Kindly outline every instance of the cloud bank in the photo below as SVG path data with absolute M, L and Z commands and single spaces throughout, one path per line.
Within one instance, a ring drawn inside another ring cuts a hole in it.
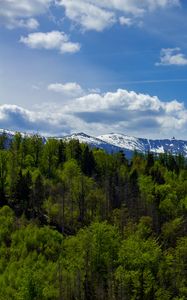
M 53 2 L 52 0 L 10 0 L 12 1 L 6 0 L 1 0 L 0 3 L 0 24 L 2 24 L 11 29 L 17 27 L 26 27 L 29 29 L 35 29 L 38 27 L 36 21 L 37 20 L 33 21 L 33 17 L 41 15 L 46 13 L 50 6 Z
M 0 24 L 2 24 L 9 28 L 22 27 L 26 27 L 28 24 L 28 29 L 32 29 L 29 24 L 33 18 L 47 13 L 50 7 L 55 6 L 65 10 L 65 16 L 85 30 L 92 30 L 101 31 L 117 22 L 123 25 L 125 20 L 129 23 L 127 19 L 129 16 L 134 19 L 139 18 L 143 18 L 146 12 L 154 11 L 158 9 L 166 9 L 173 6 L 180 6 L 180 0 L 108 0 L 38 0 L 10 0 L 12 1 L 5 0 L 1 0 L 0 19 Z
M 126 20 L 129 25 L 131 19 L 128 20 L 129 16 L 134 19 L 138 18 L 142 18 L 145 14 L 147 12 L 153 11 L 159 9 L 166 9 L 172 6 L 180 6 L 180 0 L 141 0 L 143 1 L 135 0 L 78 0 L 60 0 L 56 2 L 60 6 L 64 7 L 66 17 L 80 26 L 85 30 L 92 30 L 101 31 L 117 22 L 120 15 L 119 21 L 122 26 Z
M 145 137 L 170 137 L 174 135 L 178 138 L 185 138 L 185 134 L 187 126 L 187 110 L 183 103 L 176 100 L 168 102 L 162 101 L 157 97 L 144 94 L 138 94 L 133 91 L 118 89 L 117 91 L 104 93 L 89 93 L 85 91 L 83 96 L 77 98 L 76 93 L 67 102 L 63 102 L 63 93 L 60 92 L 59 97 L 62 97 L 61 104 L 54 103 L 53 106 L 44 105 L 33 111 L 22 108 L 15 105 L 4 105 L 0 106 L 0 127 L 14 130 L 31 131 L 37 131 L 50 135 L 59 135 L 68 134 L 72 132 L 83 131 L 93 135 L 98 135 L 111 132 L 118 132 Z M 55 89 L 51 89 L 50 92 L 55 91 Z M 68 83 L 64 86 L 68 88 Z

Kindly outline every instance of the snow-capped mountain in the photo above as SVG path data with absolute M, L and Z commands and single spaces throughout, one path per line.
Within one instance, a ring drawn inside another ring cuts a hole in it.
M 176 155 L 180 153 L 187 157 L 187 141 L 181 140 L 176 140 L 175 138 L 169 139 L 157 140 L 141 138 L 120 134 L 113 133 L 99 136 L 97 137 L 90 136 L 84 133 L 78 133 L 67 136 L 60 138 L 68 141 L 74 139 L 78 139 L 82 143 L 86 143 L 93 147 L 100 148 L 105 150 L 110 153 L 115 152 L 123 151 L 128 158 L 132 156 L 135 150 L 141 153 L 145 153 L 150 152 L 158 154 L 166 152 L 172 153 L 172 154 Z
M 75 139 L 79 140 L 80 143 L 84 143 L 89 145 L 89 146 L 93 148 L 97 148 L 102 149 L 110 153 L 113 153 L 121 151 L 120 150 L 125 151 L 120 146 L 109 143 L 103 140 L 96 137 L 91 136 L 81 132 L 82 133 L 76 133 L 62 137 L 54 137 L 57 139 L 62 139 L 68 142 L 69 141 L 73 139 Z M 131 151 L 127 151 L 129 150 L 127 148 L 126 154 L 128 157 L 132 155 Z
M 7 148 L 11 145 L 10 144 L 14 137 L 16 133 L 16 131 L 1 129 L 0 130 L 0 135 L 1 137 L 4 133 L 6 135 L 6 139 L 4 143 L 5 147 Z M 23 138 L 26 134 L 20 132 L 20 133 Z
M 13 139 L 16 133 L 18 133 L 18 131 L 8 130 L 4 129 L 0 129 L 0 135 L 1 137 L 4 133 L 5 134 L 7 139 L 6 140 L 6 144 L 4 144 L 8 147 Z M 38 133 L 34 133 L 22 132 L 19 131 L 19 135 L 20 134 L 22 138 L 27 137 L 31 137 L 35 135 L 39 135 Z M 43 141 L 44 144 L 47 140 L 47 137 L 43 136 L 41 136 L 41 137 Z
M 110 133 L 112 134 L 102 135 L 98 137 L 98 138 L 108 143 L 119 147 L 123 149 L 127 149 L 133 151 L 135 150 L 142 153 L 151 152 L 159 154 L 161 153 L 168 152 L 173 154 L 176 155 L 180 153 L 186 156 L 187 156 L 187 141 L 182 140 L 178 140 L 174 138 L 170 139 L 154 139 L 156 140 L 150 139 L 138 138 L 121 134 Z
M 96 137 L 91 136 L 84 133 L 75 133 L 70 135 L 59 137 L 50 137 L 50 138 L 61 139 L 65 141 L 69 141 L 73 139 L 77 139 L 81 143 L 87 143 L 90 147 L 102 149 L 110 153 L 114 153 L 116 152 L 123 151 L 128 159 L 130 158 L 135 150 L 142 153 L 152 152 L 158 154 L 166 152 L 172 153 L 172 154 L 176 155 L 180 153 L 187 157 L 187 141 L 183 140 L 178 140 L 174 138 L 170 139 L 154 139 L 156 140 L 151 139 L 139 138 L 122 134 L 118 134 L 114 133 L 103 135 Z M 8 138 L 7 146 L 13 138 L 16 132 L 7 130 L 0 129 L 0 134 L 1 136 L 4 132 Z M 32 136 L 33 134 L 19 132 L 23 137 L 28 136 Z M 43 136 L 42 137 L 44 144 L 48 138 Z
M 9 138 L 13 138 L 14 137 L 17 132 L 18 134 L 18 131 L 9 130 L 5 129 L 0 129 L 0 135 L 7 134 L 5 135 Z M 30 133 L 24 132 L 20 132 L 19 130 L 19 134 L 20 133 L 22 137 L 32 136 L 35 135 Z

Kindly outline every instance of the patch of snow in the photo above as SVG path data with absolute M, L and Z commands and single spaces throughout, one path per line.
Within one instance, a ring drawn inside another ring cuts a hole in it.
M 69 141 L 73 139 L 75 139 L 79 140 L 80 143 L 84 143 L 91 144 L 99 145 L 103 143 L 103 141 L 97 138 L 87 135 L 83 133 L 75 133 L 77 134 L 73 134 L 68 136 L 63 137 L 63 141 L 64 140 Z M 62 139 L 62 138 L 58 138 L 61 139 Z
M 110 133 L 112 134 L 101 135 L 97 137 L 94 137 L 81 132 L 82 133 L 73 133 L 75 134 L 59 137 L 51 137 L 47 138 L 43 136 L 42 137 L 44 144 L 48 139 L 53 138 L 59 140 L 69 141 L 73 139 L 77 139 L 81 143 L 85 143 L 93 147 L 104 149 L 109 153 L 116 152 L 120 151 L 120 150 L 124 151 L 126 155 L 131 156 L 134 150 L 142 153 L 146 153 L 149 151 L 153 153 L 160 154 L 166 152 L 172 153 L 176 155 L 180 153 L 187 157 L 187 141 L 174 139 L 154 140 L 148 139 L 138 138 L 131 136 L 120 134 Z M 16 133 L 16 131 L 0 129 L 0 135 L 5 132 L 7 135 L 9 140 L 11 141 Z M 37 133 L 26 133 L 20 132 L 21 136 L 24 137 L 28 136 L 32 136 Z
M 161 154 L 165 152 L 164 148 L 165 147 L 161 146 L 157 148 L 152 148 L 151 151 L 152 152 L 159 154 Z
M 142 151 L 144 150 L 141 143 L 140 142 L 138 138 L 125 135 L 119 134 L 108 134 L 106 135 L 102 135 L 97 137 L 97 138 L 115 146 L 127 149 L 133 151 L 135 150 Z

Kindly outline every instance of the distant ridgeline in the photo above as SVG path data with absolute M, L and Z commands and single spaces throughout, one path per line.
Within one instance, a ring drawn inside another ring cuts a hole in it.
M 154 139 L 139 138 L 126 135 L 113 133 L 109 134 L 103 135 L 96 137 L 91 136 L 84 133 L 76 133 L 71 135 L 55 137 L 49 137 L 41 136 L 43 143 L 52 138 L 59 140 L 69 141 L 73 139 L 80 140 L 78 142 L 88 144 L 92 148 L 97 148 L 102 149 L 109 153 L 115 153 L 121 151 L 123 151 L 127 158 L 131 158 L 135 150 L 136 151 L 144 154 L 150 152 L 155 154 L 168 153 L 174 155 L 178 155 L 180 154 L 187 157 L 187 141 L 183 140 L 178 140 L 173 137 L 172 139 Z M 0 131 L 0 144 L 2 148 L 3 144 L 5 148 L 9 148 L 10 144 L 16 133 L 15 131 L 4 130 L 2 128 Z M 31 134 L 20 132 L 21 137 L 31 137 L 35 134 Z

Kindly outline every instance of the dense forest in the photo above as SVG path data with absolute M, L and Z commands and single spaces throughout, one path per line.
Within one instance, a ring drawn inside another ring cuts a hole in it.
M 76 140 L 65 142 L 61 140 L 50 139 L 44 144 L 41 136 L 23 137 L 18 132 L 9 146 L 6 134 L 0 135 L 0 300 L 33 300 L 155 300 L 187 300 L 187 163 L 183 156 L 174 157 L 170 154 L 163 154 L 155 157 L 151 152 L 144 155 L 136 153 L 129 162 L 122 152 L 110 154 L 98 149 L 92 149 Z

